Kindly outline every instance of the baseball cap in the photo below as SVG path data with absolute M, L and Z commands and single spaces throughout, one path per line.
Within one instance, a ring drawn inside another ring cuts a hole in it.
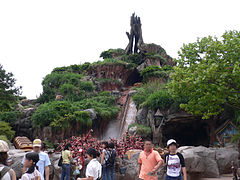
M 177 146 L 177 142 L 173 139 L 171 139 L 167 141 L 167 146 L 170 146 L 172 144 L 176 144 Z
M 9 147 L 7 143 L 8 142 L 2 141 L 4 140 L 0 140 L 0 152 L 8 152 L 9 151 Z
M 39 139 L 35 139 L 33 142 L 33 147 L 41 147 L 42 141 Z

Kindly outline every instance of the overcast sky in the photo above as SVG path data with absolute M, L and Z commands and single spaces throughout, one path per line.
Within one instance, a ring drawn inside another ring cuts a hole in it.
M 23 86 L 23 94 L 30 98 L 36 98 L 42 91 L 41 83 L 43 79 L 53 68 L 57 67 L 83 63 L 97 61 L 101 52 L 110 48 L 126 48 L 128 41 L 125 32 L 130 30 L 130 16 L 134 12 L 141 17 L 142 23 L 143 38 L 145 43 L 155 43 L 161 45 L 171 57 L 177 58 L 177 52 L 183 44 L 196 41 L 196 37 L 203 37 L 209 35 L 214 35 L 219 36 L 227 30 L 240 30 L 240 0 L 150 0 L 90 0 L 86 1 L 80 0 L 43 0 L 39 1 L 31 0 L 0 0 L 0 62 L 8 72 L 12 72 L 17 80 L 17 85 Z

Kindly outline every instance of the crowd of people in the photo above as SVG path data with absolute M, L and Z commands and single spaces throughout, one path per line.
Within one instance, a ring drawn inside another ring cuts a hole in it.
M 65 144 L 61 152 L 61 164 L 59 164 L 62 168 L 61 180 L 70 180 L 71 173 L 70 175 L 71 164 L 73 161 L 73 153 L 75 153 L 75 162 L 76 168 L 73 174 L 76 180 L 114 180 L 115 160 L 117 156 L 117 152 L 115 148 L 115 144 L 112 140 L 101 142 L 101 148 L 97 149 L 93 147 L 89 147 L 83 154 L 83 149 L 79 149 L 77 155 L 70 143 Z M 139 180 L 158 180 L 157 173 L 159 167 L 166 166 L 166 173 L 165 180 L 187 180 L 187 175 L 183 155 L 177 152 L 177 148 L 178 146 L 176 140 L 170 139 L 167 143 L 168 153 L 166 153 L 163 160 L 157 151 L 153 150 L 153 146 L 151 141 L 144 141 L 144 150 L 140 153 L 138 161 L 139 165 L 139 171 L 138 176 Z M 40 139 L 35 139 L 33 142 L 33 151 L 26 154 L 22 161 L 22 173 L 21 180 L 49 180 L 50 171 L 49 167 L 51 163 L 48 154 L 42 151 L 41 152 L 42 143 Z M 8 144 L 4 141 L 0 139 L 0 180 L 16 180 L 16 174 L 8 165 L 8 159 L 9 161 L 8 153 L 9 149 Z

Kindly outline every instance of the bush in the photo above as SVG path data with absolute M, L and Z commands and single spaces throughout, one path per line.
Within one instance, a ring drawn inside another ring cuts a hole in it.
M 49 126 L 51 122 L 58 119 L 68 113 L 71 112 L 71 103 L 67 101 L 52 101 L 54 102 L 47 103 L 40 105 L 31 118 L 34 126 L 36 127 L 40 127 Z
M 130 129 L 132 127 L 137 126 L 136 134 L 140 136 L 145 136 L 143 137 L 151 136 L 152 135 L 152 131 L 150 127 L 149 126 L 145 126 L 141 124 L 134 123 L 130 125 L 129 125 L 128 129 Z
M 173 98 L 172 97 L 168 92 L 166 89 L 161 89 L 157 91 L 148 96 L 148 97 L 144 103 L 143 102 L 143 106 L 145 106 L 151 109 L 155 109 L 159 108 L 165 110 L 171 107 L 171 106 L 174 102 Z
M 34 126 L 37 127 L 51 126 L 57 129 L 67 127 L 74 124 L 78 122 L 88 127 L 92 124 L 89 113 L 82 110 L 92 108 L 97 111 L 99 117 L 103 120 L 110 120 L 118 116 L 119 108 L 115 104 L 115 98 L 109 95 L 109 92 L 105 92 L 98 95 L 83 99 L 80 101 L 73 102 L 69 101 L 55 101 L 48 103 L 43 104 L 36 110 L 31 118 Z
M 123 49 L 110 49 L 106 51 L 103 51 L 100 55 L 100 57 L 104 58 L 102 59 L 112 58 L 115 56 L 113 55 L 119 56 L 125 54 Z
M 9 123 L 1 121 L 0 122 L 0 133 L 1 135 L 5 135 L 6 136 L 8 140 L 12 140 L 13 136 L 14 138 L 15 133 L 14 130 L 13 132 L 11 126 L 9 126 Z
M 137 93 L 134 94 L 132 98 L 137 107 L 138 107 L 143 103 L 145 102 L 148 96 L 148 95 L 145 89 L 143 88 L 137 88 Z
M 42 83 L 43 87 L 43 92 L 38 99 L 37 103 L 38 102 L 42 103 L 51 101 L 55 100 L 56 96 L 56 94 L 61 86 L 64 84 L 68 84 L 68 88 L 70 88 L 69 85 L 76 86 L 77 88 L 83 75 L 70 72 L 58 73 L 54 72 L 52 73 L 47 75 L 44 79 Z M 62 91 L 66 90 L 67 87 L 65 86 L 62 90 Z
M 6 136 L 7 135 L 0 135 L 0 140 L 2 140 L 8 143 L 9 146 L 10 144 L 10 142 Z
M 79 87 L 80 89 L 85 91 L 92 92 L 94 90 L 94 86 L 92 82 L 87 81 L 83 81 L 79 83 Z
M 154 65 L 150 66 L 149 66 L 143 69 L 143 70 L 140 74 L 143 78 L 144 81 L 146 81 L 151 77 L 164 78 L 168 78 L 169 74 L 173 71 L 173 68 L 171 66 L 167 65 L 161 68 L 161 67 Z
M 76 64 L 65 67 L 66 66 L 62 67 L 58 67 L 53 69 L 52 73 L 64 73 L 69 72 L 81 74 L 85 72 L 84 71 L 88 69 L 90 65 L 90 63 L 88 62 L 83 63 L 85 64 L 79 65 Z
M 141 54 L 131 54 L 127 55 L 124 55 L 120 57 L 121 59 L 129 63 L 132 63 L 136 65 L 136 66 L 140 65 L 143 61 L 143 58 Z
M 11 111 L 9 112 L 0 113 L 0 121 L 2 121 L 12 124 L 16 121 L 18 117 L 20 117 L 21 114 L 19 113 L 21 112 Z
M 126 69 L 130 69 L 136 67 L 136 65 L 132 63 L 129 63 L 125 61 L 119 59 L 107 58 L 102 61 L 98 61 L 94 63 L 92 63 L 91 67 L 97 66 L 108 65 L 123 65 Z

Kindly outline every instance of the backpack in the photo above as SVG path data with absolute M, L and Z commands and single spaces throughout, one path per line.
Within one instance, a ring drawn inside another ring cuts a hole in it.
M 116 154 L 116 152 L 113 148 L 113 151 L 112 149 L 110 153 L 108 153 L 109 156 L 107 160 L 106 161 L 106 166 L 109 167 L 114 167 L 114 165 Z M 107 152 L 109 152 L 108 150 Z
M 6 166 L 4 166 L 4 167 L 0 172 L 0 180 L 1 180 L 6 173 L 9 172 L 9 173 L 11 177 L 12 180 L 12 175 L 9 171 L 12 169 Z

